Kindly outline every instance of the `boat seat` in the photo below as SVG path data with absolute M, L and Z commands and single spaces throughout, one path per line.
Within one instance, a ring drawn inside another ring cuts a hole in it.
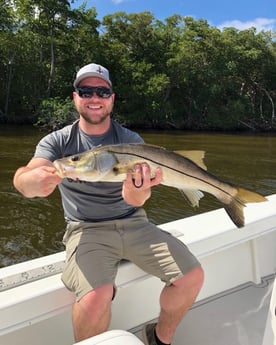
M 143 344 L 136 336 L 131 333 L 127 331 L 121 330 L 111 330 L 90 338 L 74 344 L 75 345 L 99 345 L 97 344 L 106 345 L 143 345 Z

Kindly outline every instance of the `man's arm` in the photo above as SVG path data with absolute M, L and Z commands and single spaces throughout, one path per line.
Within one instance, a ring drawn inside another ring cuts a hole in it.
M 16 189 L 27 198 L 40 197 L 45 197 L 49 195 L 53 192 L 56 187 L 62 180 L 56 173 L 56 170 L 51 162 L 45 159 L 41 158 L 34 158 L 25 166 L 19 168 L 16 172 L 14 176 L 13 182 Z
M 151 187 L 155 186 L 161 183 L 162 179 L 162 173 L 161 168 L 157 168 L 155 172 L 155 177 L 151 179 L 151 175 L 149 166 L 145 162 L 145 164 L 136 164 L 134 175 L 132 171 L 128 173 L 126 179 L 123 184 L 122 195 L 125 201 L 129 204 L 133 206 L 138 207 L 142 206 L 151 196 Z

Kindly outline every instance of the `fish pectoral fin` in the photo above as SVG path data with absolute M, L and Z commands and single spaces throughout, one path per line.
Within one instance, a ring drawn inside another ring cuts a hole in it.
M 124 164 L 123 165 L 120 161 L 119 163 L 113 166 L 113 171 L 114 175 L 126 174 L 128 172 L 134 169 L 131 168 L 133 168 L 132 165 Z
M 197 150 L 178 150 L 174 152 L 184 157 L 189 159 L 193 162 L 200 167 L 205 170 L 207 170 L 207 168 L 203 160 L 205 156 L 205 151 Z
M 201 191 L 197 190 L 179 189 L 179 190 L 183 196 L 192 207 L 198 207 L 199 205 L 199 201 L 204 195 Z

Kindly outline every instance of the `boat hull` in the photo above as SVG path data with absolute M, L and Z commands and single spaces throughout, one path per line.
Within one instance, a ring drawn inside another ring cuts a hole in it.
M 197 299 L 197 303 L 251 281 L 257 284 L 261 283 L 263 277 L 273 274 L 275 270 L 276 254 L 276 195 L 271 195 L 267 203 L 255 205 L 251 205 L 246 208 L 246 226 L 240 230 L 236 228 L 222 209 L 160 225 L 162 229 L 170 232 L 188 245 L 190 249 L 200 260 L 205 272 L 205 282 L 202 290 Z M 0 269 L 0 287 L 2 291 L 0 295 L 0 334 L 1 344 L 6 345 L 36 344 L 47 345 L 54 343 L 59 339 L 59 345 L 67 345 L 74 343 L 71 321 L 71 308 L 74 301 L 74 295 L 67 291 L 60 280 L 60 276 L 66 254 L 62 252 L 42 258 Z M 159 294 L 163 287 L 162 283 L 156 278 L 146 274 L 132 263 L 123 262 L 119 269 L 117 279 L 118 292 L 112 306 L 112 321 L 109 329 L 131 330 L 138 327 L 142 324 L 156 318 L 159 312 Z M 195 325 L 194 332 L 198 332 Z

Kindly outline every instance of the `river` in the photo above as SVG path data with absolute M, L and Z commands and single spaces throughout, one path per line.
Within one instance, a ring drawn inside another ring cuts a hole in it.
M 26 164 L 32 156 L 36 143 L 45 134 L 32 127 L 18 126 L 7 126 L 1 125 L 0 130 L 1 184 L 0 195 L 0 267 L 6 266 L 33 258 L 54 253 L 64 249 L 61 241 L 64 230 L 63 212 L 61 206 L 59 192 L 57 191 L 47 198 L 26 199 L 15 190 L 12 184 L 13 174 L 18 167 Z M 208 171 L 229 182 L 249 188 L 265 195 L 276 193 L 276 134 L 242 134 L 198 133 L 182 131 L 161 132 L 139 131 L 147 143 L 155 144 L 173 150 L 202 150 L 206 151 L 205 161 Z M 214 197 L 206 194 L 200 202 L 200 207 L 196 209 L 191 208 L 179 192 L 175 189 L 162 186 L 154 187 L 151 199 L 146 203 L 145 207 L 149 217 L 152 221 L 158 224 L 197 214 L 221 207 Z

